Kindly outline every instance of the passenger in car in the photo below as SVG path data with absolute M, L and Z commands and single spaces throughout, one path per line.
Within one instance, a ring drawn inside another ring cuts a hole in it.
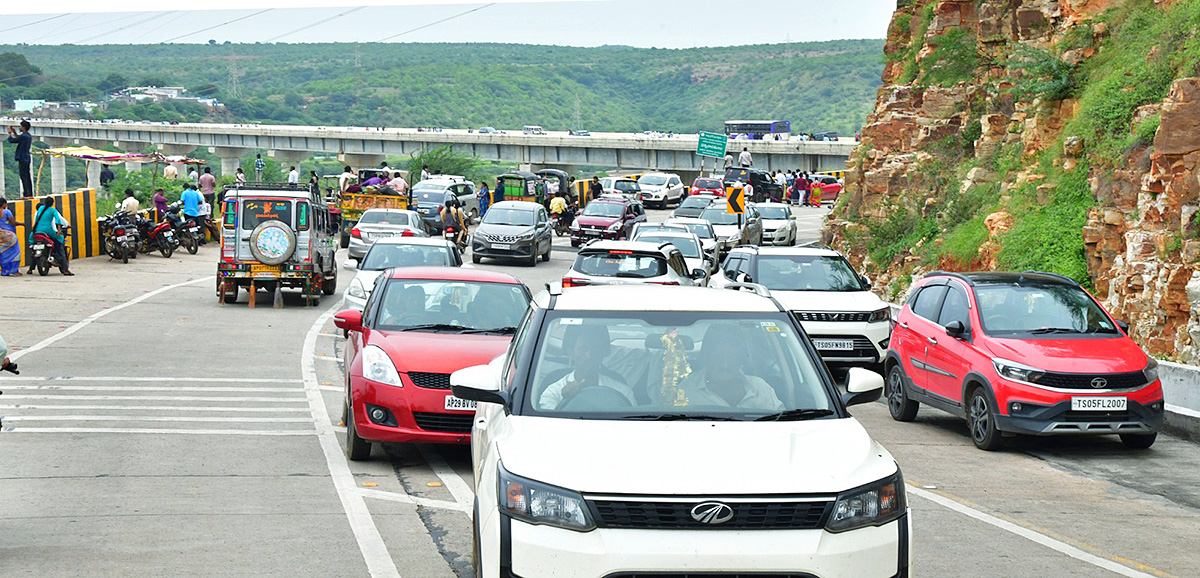
M 727 324 L 714 324 L 706 330 L 700 352 L 699 360 L 703 367 L 694 371 L 679 384 L 690 405 L 722 406 L 741 409 L 782 410 L 784 406 L 770 386 L 761 378 L 743 373 L 742 364 L 750 354 L 745 345 L 747 341 L 740 327 Z
M 551 410 L 563 408 L 584 389 L 597 387 L 606 388 L 618 392 L 628 400 L 629 407 L 636 404 L 634 393 L 626 384 L 619 380 L 617 375 L 604 370 L 602 363 L 609 353 L 611 345 L 607 328 L 598 325 L 569 326 L 564 336 L 564 347 L 573 366 L 570 372 L 550 384 L 539 398 L 540 409 Z

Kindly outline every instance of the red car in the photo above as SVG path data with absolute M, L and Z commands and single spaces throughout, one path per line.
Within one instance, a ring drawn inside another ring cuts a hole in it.
M 530 291 L 512 275 L 469 269 L 443 267 L 411 267 L 391 270 L 378 280 L 363 310 L 346 310 L 335 315 L 335 326 L 349 332 L 345 355 L 346 393 L 344 413 L 347 435 L 347 455 L 352 461 L 369 459 L 372 442 L 469 443 L 475 403 L 454 397 L 450 392 L 449 374 L 463 368 L 487 363 L 505 352 L 529 305 Z
M 627 198 L 621 195 L 604 195 L 589 202 L 570 225 L 571 245 L 576 248 L 591 240 L 598 239 L 627 239 L 634 224 L 647 221 L 647 217 L 641 203 Z
M 704 194 L 711 194 L 723 197 L 725 196 L 725 190 L 723 181 L 719 178 L 711 178 L 701 177 L 695 179 L 690 189 L 689 195 Z
M 922 402 L 965 419 L 974 444 L 985 451 L 1003 447 L 1004 435 L 1117 434 L 1125 445 L 1134 449 L 1151 447 L 1163 423 L 1164 401 L 1156 363 L 1127 335 L 1127 325 L 1113 319 L 1089 293 L 1071 279 L 1051 273 L 1027 272 L 946 273 L 934 271 L 919 281 L 901 310 L 891 336 L 885 364 L 888 406 L 894 420 L 913 421 Z

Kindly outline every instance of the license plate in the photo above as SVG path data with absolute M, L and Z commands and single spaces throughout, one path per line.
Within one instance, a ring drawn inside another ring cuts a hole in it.
M 509 244 L 493 244 L 491 249 L 502 250 L 509 250 L 511 249 L 511 245 Z
M 600 232 L 596 230 L 584 230 L 583 233 L 586 236 L 599 236 Z
M 43 244 L 35 244 L 33 247 L 34 250 L 40 251 L 45 249 L 45 245 Z
M 374 233 L 370 233 L 370 236 L 374 238 L 389 238 L 393 236 L 393 233 L 389 232 L 378 232 Z
M 257 264 L 255 265 L 251 265 L 250 272 L 253 275 L 258 275 L 262 274 L 264 275 L 277 274 L 280 270 L 279 266 Z
M 198 233 L 199 231 L 199 229 L 195 227 L 193 227 L 188 230 L 192 233 Z
M 814 339 L 813 342 L 815 347 L 819 350 L 831 350 L 846 351 L 853 350 L 853 340 L 833 339 Z
M 124 236 L 120 236 L 115 238 L 117 239 L 115 240 L 123 242 L 128 240 L 128 237 Z
M 1127 397 L 1072 397 L 1071 402 L 1071 411 L 1125 411 L 1127 408 Z
M 445 410 L 459 410 L 474 411 L 477 407 L 477 402 L 472 400 L 466 400 L 452 396 L 447 396 L 445 399 Z

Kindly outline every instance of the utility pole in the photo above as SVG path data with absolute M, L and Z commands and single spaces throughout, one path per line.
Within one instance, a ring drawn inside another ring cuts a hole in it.
M 355 50 L 355 68 L 361 68 L 360 45 L 356 43 Z
M 234 97 L 238 97 L 238 77 L 241 73 L 236 64 L 237 60 L 232 43 L 231 46 L 231 53 L 229 59 L 229 77 L 230 75 L 229 86 L 230 96 Z

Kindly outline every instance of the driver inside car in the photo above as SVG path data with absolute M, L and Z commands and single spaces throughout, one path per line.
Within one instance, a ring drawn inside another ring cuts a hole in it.
M 597 325 L 577 325 L 568 327 L 564 335 L 564 349 L 573 365 L 572 370 L 564 376 L 550 384 L 539 398 L 539 404 L 542 410 L 560 409 L 565 407 L 583 391 L 589 388 L 599 387 L 615 391 L 627 399 L 629 408 L 635 404 L 635 397 L 633 391 L 609 372 L 604 372 L 601 365 L 610 352 L 610 343 L 607 328 Z
M 398 298 L 388 300 L 383 311 L 382 324 L 390 326 L 399 325 L 410 325 L 422 323 L 425 317 L 425 302 L 426 298 L 424 289 L 419 286 L 411 285 L 400 289 Z
M 743 373 L 742 364 L 750 356 L 746 346 L 747 340 L 739 326 L 724 324 L 714 324 L 707 329 L 701 346 L 699 358 L 704 366 L 689 374 L 679 385 L 685 394 L 689 405 L 728 407 L 742 409 L 781 411 L 785 408 L 772 388 L 762 378 Z

